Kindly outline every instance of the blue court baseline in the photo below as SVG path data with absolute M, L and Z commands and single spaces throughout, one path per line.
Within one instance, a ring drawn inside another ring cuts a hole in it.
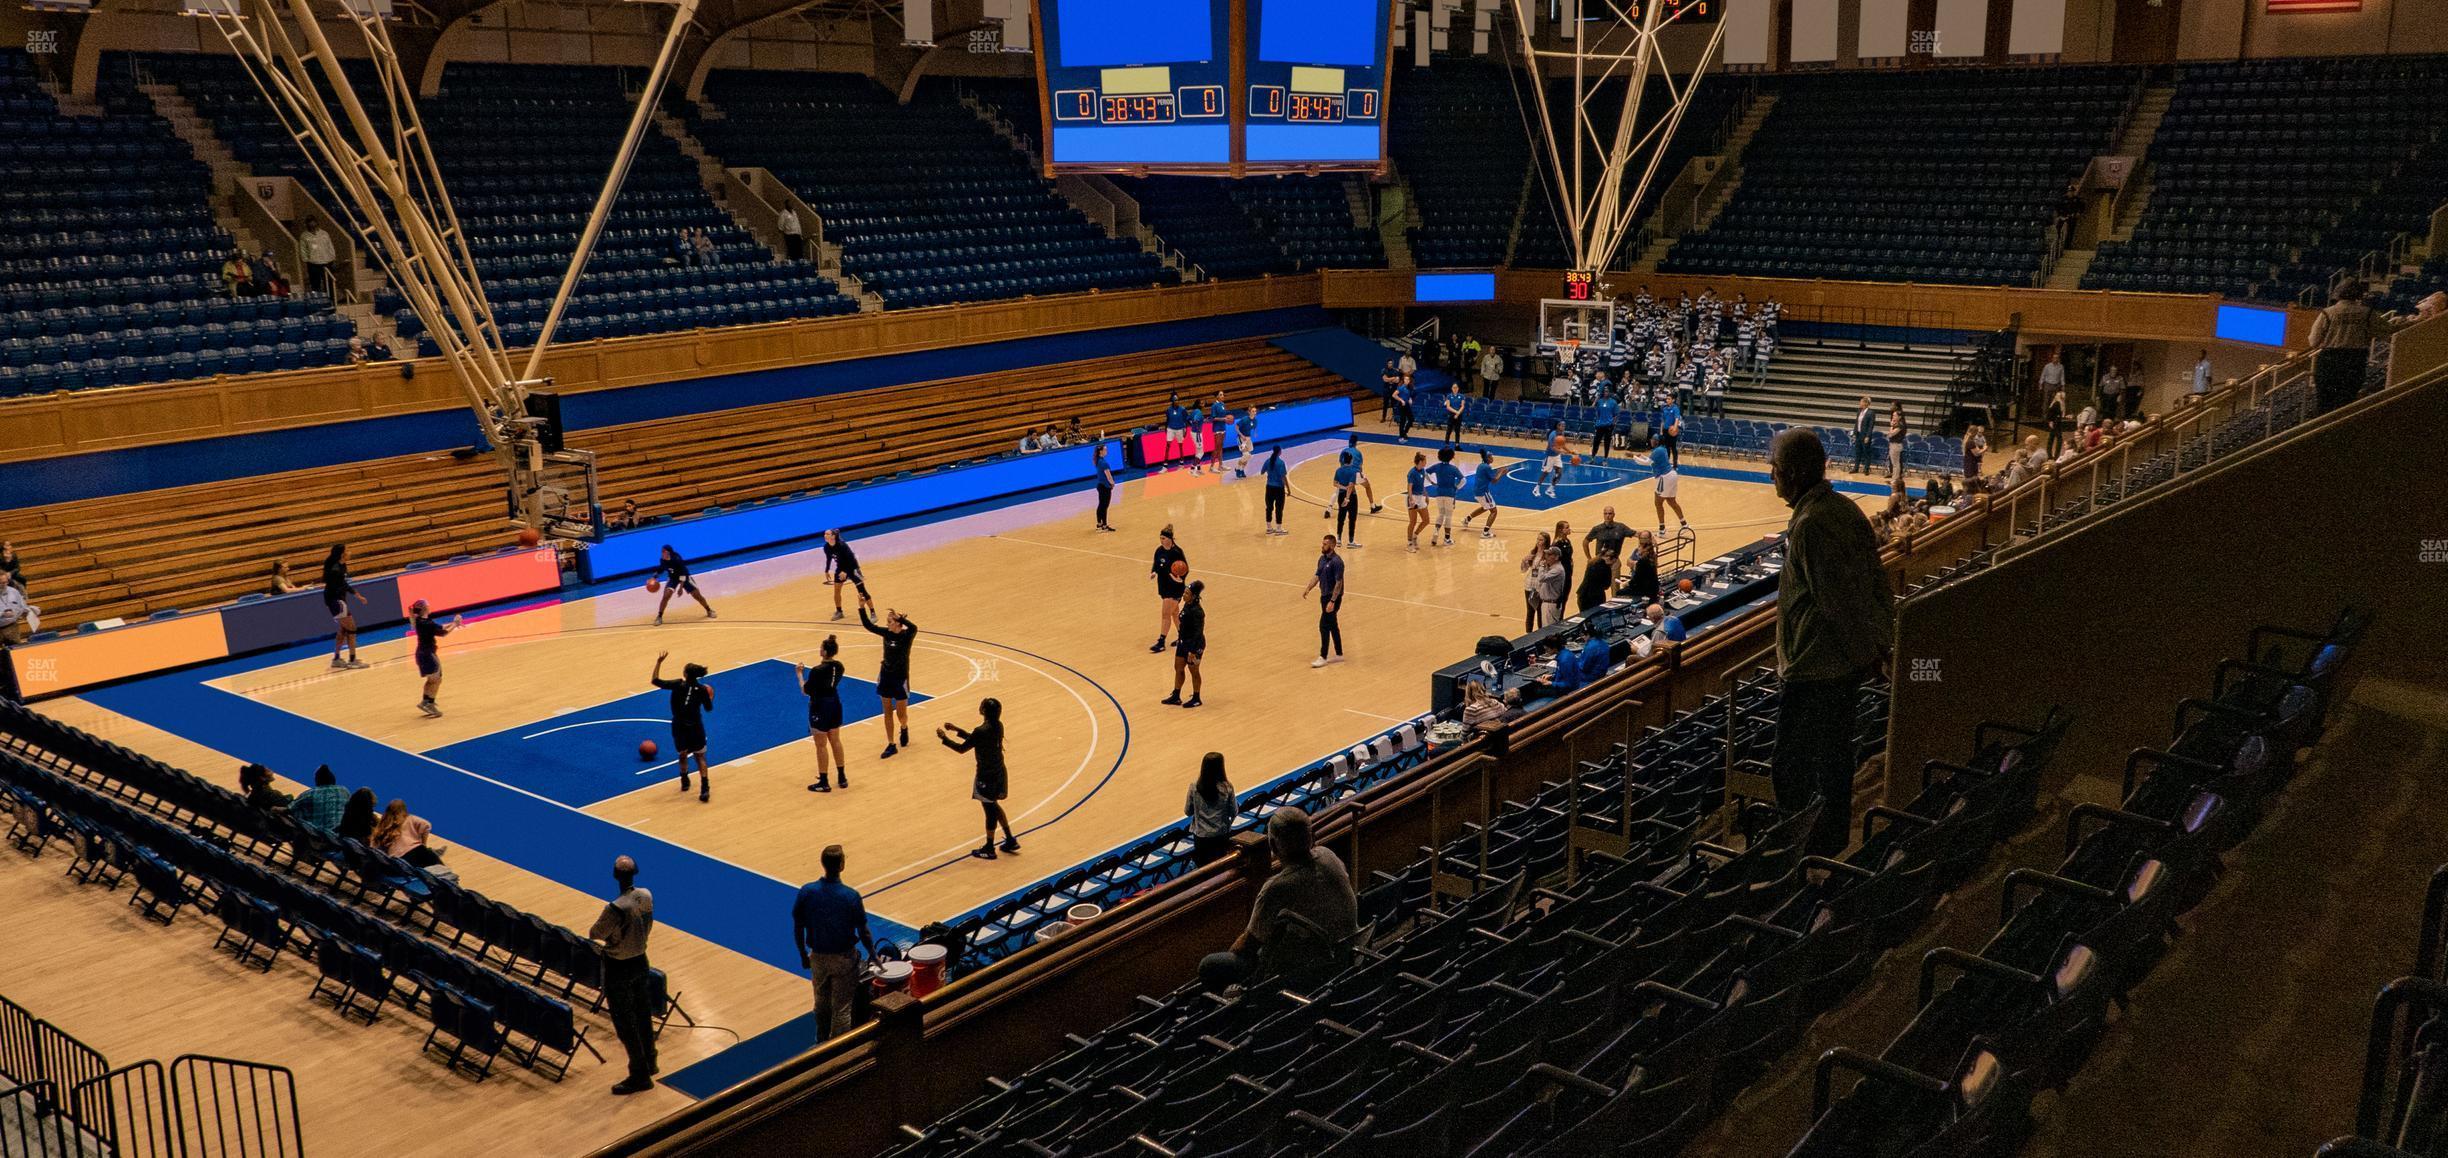
M 676 758 L 669 727 L 669 691 L 651 688 L 638 694 L 426 751 L 428 757 L 573 807 L 585 807 L 673 777 Z M 705 682 L 714 692 L 714 710 L 706 715 L 709 761 L 717 764 L 807 740 L 805 700 L 793 663 L 768 659 L 710 675 Z M 841 685 L 844 727 L 880 716 L 882 707 L 873 682 L 846 678 Z M 653 740 L 659 748 L 655 759 L 642 761 L 636 754 L 640 740 Z M 929 697 L 912 692 L 910 703 L 924 703 Z

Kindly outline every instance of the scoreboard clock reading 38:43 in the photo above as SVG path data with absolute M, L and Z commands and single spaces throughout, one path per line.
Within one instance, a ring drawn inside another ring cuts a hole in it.
M 1039 0 L 1035 3 L 1048 171 L 1206 173 L 1212 175 L 1381 168 L 1384 163 L 1392 0 Z

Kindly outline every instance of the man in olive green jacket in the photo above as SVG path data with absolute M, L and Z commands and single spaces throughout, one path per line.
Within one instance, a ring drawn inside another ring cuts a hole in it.
M 1771 472 L 1777 494 L 1792 508 L 1778 590 L 1777 657 L 1782 680 L 1772 772 L 1779 810 L 1796 813 L 1818 798 L 1825 804 L 1808 840 L 1810 853 L 1834 857 L 1844 850 L 1850 825 L 1853 779 L 1859 764 L 1855 719 L 1861 688 L 1884 664 L 1893 636 L 1893 597 L 1880 563 L 1876 536 L 1861 509 L 1826 482 L 1826 450 L 1815 430 L 1795 426 L 1777 434 L 1770 447 Z

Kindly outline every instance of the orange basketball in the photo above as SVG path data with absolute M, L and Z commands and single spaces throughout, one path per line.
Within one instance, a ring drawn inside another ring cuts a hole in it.
M 522 547 L 531 548 L 540 545 L 542 538 L 539 532 L 533 528 L 524 528 L 517 534 L 517 542 Z
M 650 761 L 655 758 L 659 750 L 657 744 L 651 740 L 640 741 L 638 752 L 640 761 Z
M 1564 457 L 1568 465 L 1578 465 L 1581 460 L 1579 455 L 1575 454 L 1568 454 Z
M 661 585 L 658 579 L 651 577 L 646 581 L 645 590 L 650 594 L 660 593 Z
M 1678 592 L 1688 594 L 1695 588 L 1692 580 L 1688 578 L 1678 579 L 1677 588 Z
M 1187 575 L 1188 569 L 1186 561 L 1176 560 L 1171 564 L 1170 571 L 1171 577 L 1177 581 L 1182 580 Z

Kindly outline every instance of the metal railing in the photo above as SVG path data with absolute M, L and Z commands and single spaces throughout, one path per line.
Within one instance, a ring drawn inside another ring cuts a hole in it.
M 166 1066 L 152 1059 L 113 1069 L 100 1053 L 5 998 L 0 998 L 0 1102 L 11 1096 L 30 1100 L 29 1116 L 0 1124 L 0 1152 L 8 1153 L 9 1127 L 40 1146 L 34 1153 L 103 1153 L 115 1158 L 303 1158 L 294 1076 L 286 1067 L 199 1055 L 183 1055 Z
M 294 1076 L 286 1067 L 203 1055 L 182 1055 L 169 1066 L 169 1086 L 184 1158 L 302 1158 L 303 1149 Z

